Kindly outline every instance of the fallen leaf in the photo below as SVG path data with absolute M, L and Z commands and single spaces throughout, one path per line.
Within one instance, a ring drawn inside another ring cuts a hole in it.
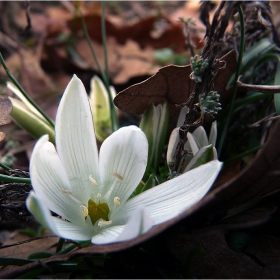
M 167 101 L 171 107 L 170 110 L 171 111 L 170 116 L 180 109 L 175 106 L 187 101 L 194 88 L 194 81 L 189 78 L 192 70 L 190 65 L 182 66 L 169 65 L 160 69 L 157 73 L 148 79 L 140 83 L 134 85 L 118 93 L 114 100 L 115 105 L 122 110 L 131 114 L 143 114 L 150 104 L 154 104 L 156 105 Z M 222 99 L 225 92 L 227 83 L 236 69 L 236 55 L 235 51 L 231 51 L 224 56 L 220 58 L 220 67 L 226 67 L 215 76 L 214 86 L 214 90 L 217 90 Z
M 248 165 L 235 177 L 221 186 L 214 190 L 213 195 L 215 195 L 215 203 L 219 209 L 227 209 L 239 207 L 240 205 L 252 202 L 254 200 L 259 200 L 267 196 L 280 190 L 279 179 L 280 181 L 280 147 L 278 144 L 280 136 L 280 121 L 276 121 L 272 128 L 268 139 L 264 147 L 257 154 L 251 164 Z
M 183 32 L 182 23 L 171 21 L 166 15 L 162 15 L 166 22 L 165 29 L 158 38 L 152 38 L 152 32 L 158 20 L 157 14 L 152 16 L 148 16 L 136 22 L 127 25 L 121 26 L 116 25 L 110 20 L 108 16 L 105 19 L 107 37 L 113 36 L 119 44 L 124 44 L 128 40 L 135 40 L 142 48 L 149 46 L 156 48 L 173 47 L 176 52 L 181 52 L 185 51 L 185 37 Z M 89 35 L 91 39 L 100 43 L 102 42 L 101 14 L 95 13 L 88 13 L 84 15 Z M 75 34 L 82 29 L 82 23 L 78 16 L 68 21 L 68 26 Z
M 12 117 L 11 119 L 10 114 L 12 110 L 12 104 L 10 100 L 7 96 L 0 96 L 0 126 L 3 125 L 9 124 L 12 120 Z
M 226 183 L 238 175 L 241 169 L 241 161 L 239 160 L 232 162 L 223 166 L 223 168 L 219 174 L 219 175 L 214 184 L 212 187 L 212 191 L 213 190 Z
M 4 132 L 0 132 L 0 142 L 4 140 L 6 136 L 6 135 Z
M 10 100 L 7 96 L 0 96 L 0 126 L 5 125 L 11 123 L 12 119 L 10 115 L 10 114 L 12 110 L 12 104 Z M 6 136 L 7 135 L 3 132 L 0 132 L 0 142 L 4 140 Z
M 146 48 L 141 50 L 137 43 L 131 40 L 127 40 L 124 45 L 119 45 L 114 38 L 107 38 L 107 48 L 109 67 L 109 75 L 111 79 L 114 84 L 118 84 L 125 83 L 129 79 L 134 76 L 153 74 L 158 69 L 151 67 L 153 63 L 153 48 Z M 98 71 L 97 65 L 93 57 L 89 46 L 86 40 L 84 39 L 78 42 L 75 47 L 76 52 L 83 60 L 86 64 L 88 69 L 92 69 Z M 92 42 L 95 51 L 99 61 L 100 65 L 104 68 L 105 61 L 104 56 L 104 49 L 102 45 L 96 42 Z
M 25 259 L 31 254 L 39 251 L 44 251 L 55 252 L 55 248 L 54 243 L 55 245 L 58 241 L 59 237 L 48 235 L 51 233 L 47 231 L 44 235 L 46 236 L 45 238 L 35 239 L 34 240 L 26 235 L 17 231 L 6 240 L 5 241 L 2 245 L 5 246 L 5 245 L 14 244 L 18 242 L 24 242 L 27 240 L 31 240 L 31 242 L 28 242 L 18 245 L 0 249 L 1 255 L 1 257 L 10 258 L 21 258 Z M 47 237 L 50 236 L 52 237 Z
M 202 279 L 219 279 L 223 278 L 227 279 L 266 278 L 279 278 L 280 269 L 279 268 L 279 238 L 264 237 L 256 238 L 249 248 L 244 251 L 246 252 L 235 252 L 229 247 L 226 241 L 225 234 L 222 232 L 217 232 L 213 234 L 205 235 L 201 232 L 196 236 L 190 236 L 181 234 L 177 234 L 170 238 L 167 244 L 170 251 L 175 255 L 178 262 L 184 267 L 188 266 L 189 268 L 190 278 Z M 262 243 L 256 243 L 261 239 Z M 271 255 L 266 259 L 267 255 L 268 257 L 269 251 Z

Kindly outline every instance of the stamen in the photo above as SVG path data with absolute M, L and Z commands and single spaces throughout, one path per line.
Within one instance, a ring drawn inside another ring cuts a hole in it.
M 76 198 L 72 195 L 72 191 L 64 189 L 63 187 L 61 190 L 61 192 L 64 194 L 68 194 L 70 198 L 74 201 L 79 204 L 82 202 Z
M 123 177 L 117 173 L 114 172 L 109 175 L 117 177 L 120 181 L 121 180 L 122 182 L 123 178 Z
M 90 182 L 96 187 L 98 186 L 97 182 L 93 177 L 91 174 L 89 177 Z
M 120 202 L 120 198 L 118 197 L 114 197 L 114 202 L 116 205 L 120 205 L 121 203 Z
M 103 220 L 101 220 L 98 222 L 98 226 L 101 227 L 103 227 L 111 224 L 112 222 L 112 220 L 107 221 Z
M 88 216 L 89 212 L 87 207 L 84 205 L 80 205 L 80 209 L 81 207 L 83 211 L 85 217 Z
M 63 187 L 61 190 L 61 192 L 65 194 L 69 194 L 72 195 L 72 191 L 64 189 Z

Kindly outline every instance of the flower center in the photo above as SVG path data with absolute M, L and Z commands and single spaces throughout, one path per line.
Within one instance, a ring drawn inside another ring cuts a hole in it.
M 101 227 L 109 225 L 112 223 L 112 220 L 109 220 L 109 216 L 110 210 L 108 205 L 106 202 L 102 202 L 101 204 L 100 200 L 101 194 L 97 192 L 96 199 L 97 197 L 96 202 L 94 200 L 90 199 L 88 201 L 88 206 L 85 205 L 81 203 L 78 199 L 73 196 L 72 191 L 62 188 L 61 191 L 63 194 L 68 195 L 77 203 L 79 203 L 84 215 L 85 219 L 89 216 L 93 226 L 98 220 L 98 226 Z M 94 179 L 92 175 L 90 175 L 89 178 L 90 182 L 96 187 L 98 187 L 97 181 Z M 113 198 L 114 204 L 118 206 L 121 204 L 120 198 L 116 196 L 116 197 Z M 122 181 L 123 177 L 117 173 L 114 172 L 110 174 Z
M 100 201 L 97 202 L 97 203 L 90 199 L 89 198 L 88 205 L 88 214 L 90 218 L 93 225 L 100 219 L 101 219 L 104 221 L 109 221 L 109 214 L 110 210 L 107 203 L 100 203 Z

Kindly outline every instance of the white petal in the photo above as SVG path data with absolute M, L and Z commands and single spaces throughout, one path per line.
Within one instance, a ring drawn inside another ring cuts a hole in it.
M 98 183 L 98 153 L 94 131 L 91 111 L 86 91 L 81 81 L 74 75 L 67 87 L 65 91 L 59 106 L 56 119 L 56 142 L 58 153 L 65 168 L 69 179 L 72 186 L 76 188 L 76 194 L 81 201 L 85 204 L 87 204 L 91 192 L 95 192 L 94 186 L 90 183 L 89 178 L 90 174 Z
M 152 228 L 153 224 L 154 224 L 147 210 L 140 205 L 137 209 L 135 209 L 128 221 L 122 221 L 121 218 L 118 222 L 122 223 L 125 222 L 127 223 L 125 225 L 113 226 L 107 228 L 103 230 L 92 238 L 92 243 L 99 244 L 106 244 L 110 243 L 121 242 L 133 239 L 145 233 Z
M 198 143 L 196 139 L 193 135 L 193 134 L 188 132 L 187 135 L 188 142 L 190 147 L 193 154 L 194 156 L 199 150 Z
M 194 138 L 195 137 L 199 144 L 199 148 L 201 148 L 201 147 L 209 145 L 207 136 L 205 130 L 202 126 L 200 126 L 194 130 L 192 134 L 193 134 Z
M 33 191 L 31 191 L 26 201 L 27 208 L 32 214 L 38 222 L 40 222 L 43 226 L 51 231 L 55 234 L 59 236 L 67 239 L 76 240 L 90 240 L 92 236 L 92 232 L 89 228 L 79 226 L 52 216 L 50 212 L 44 205 L 42 201 L 35 195 Z
M 167 153 L 166 159 L 167 157 L 167 163 L 171 163 L 173 160 L 173 159 L 177 145 L 179 141 L 179 128 L 174 128 L 172 132 L 169 139 Z
M 118 215 L 124 219 L 127 219 L 135 209 L 141 205 L 147 209 L 153 221 L 157 224 L 164 222 L 177 216 L 181 213 L 189 208 L 200 200 L 209 190 L 221 169 L 222 163 L 218 161 L 212 161 L 208 163 L 155 187 L 148 190 L 133 198 L 126 203 L 120 211 Z
M 30 162 L 30 174 L 33 187 L 37 195 L 45 204 L 49 209 L 66 219 L 72 222 L 79 223 L 84 220 L 83 212 L 78 203 L 72 200 L 68 194 L 62 193 L 62 189 L 69 190 L 71 191 L 71 187 L 65 170 L 58 156 L 52 143 L 48 142 L 48 136 L 46 135 L 39 139 L 33 151 Z
M 148 144 L 145 134 L 137 126 L 129 126 L 121 128 L 108 137 L 103 143 L 100 150 L 100 177 L 104 180 L 102 183 L 102 195 L 106 194 L 111 212 L 112 209 L 114 197 L 119 197 L 121 204 L 124 203 L 135 189 L 141 180 L 147 164 Z
M 147 232 L 151 229 L 154 224 L 154 223 L 148 211 L 144 207 L 140 206 L 132 213 L 132 215 L 129 219 L 122 233 L 118 237 L 115 241 L 115 242 L 119 242 L 133 239 Z
M 104 229 L 97 234 L 92 237 L 91 242 L 95 244 L 104 244 L 113 243 L 121 233 L 124 229 L 125 225 L 119 225 L 117 226 L 111 226 L 107 228 Z
M 217 134 L 217 123 L 218 122 L 214 121 L 211 126 L 210 134 L 209 139 L 209 144 L 212 144 L 214 148 L 216 144 Z
M 182 126 L 185 120 L 186 115 L 189 109 L 188 106 L 185 106 L 181 108 L 177 123 L 176 127 L 177 126 L 178 127 Z
M 217 151 L 215 147 L 213 147 L 214 160 L 218 160 L 218 156 Z

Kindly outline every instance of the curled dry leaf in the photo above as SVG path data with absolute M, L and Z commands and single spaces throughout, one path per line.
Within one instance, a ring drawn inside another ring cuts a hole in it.
M 125 112 L 132 114 L 143 114 L 150 104 L 157 104 L 167 102 L 169 103 L 172 116 L 177 108 L 175 106 L 186 102 L 188 98 L 191 94 L 194 88 L 194 81 L 189 78 L 192 70 L 190 65 L 182 66 L 169 65 L 160 69 L 157 73 L 148 79 L 140 83 L 134 85 L 118 93 L 114 100 L 115 105 Z M 214 89 L 221 95 L 222 101 L 226 96 L 226 86 L 230 78 L 236 69 L 236 52 L 232 50 L 219 59 L 220 68 L 224 69 L 215 76 Z
M 268 139 L 264 147 L 258 153 L 254 160 L 235 177 L 217 188 L 213 193 L 215 197 L 214 201 L 218 209 L 233 209 L 263 198 L 280 190 L 279 180 L 280 182 L 280 147 L 278 144 L 280 136 L 280 122 L 279 120 L 273 125 Z

